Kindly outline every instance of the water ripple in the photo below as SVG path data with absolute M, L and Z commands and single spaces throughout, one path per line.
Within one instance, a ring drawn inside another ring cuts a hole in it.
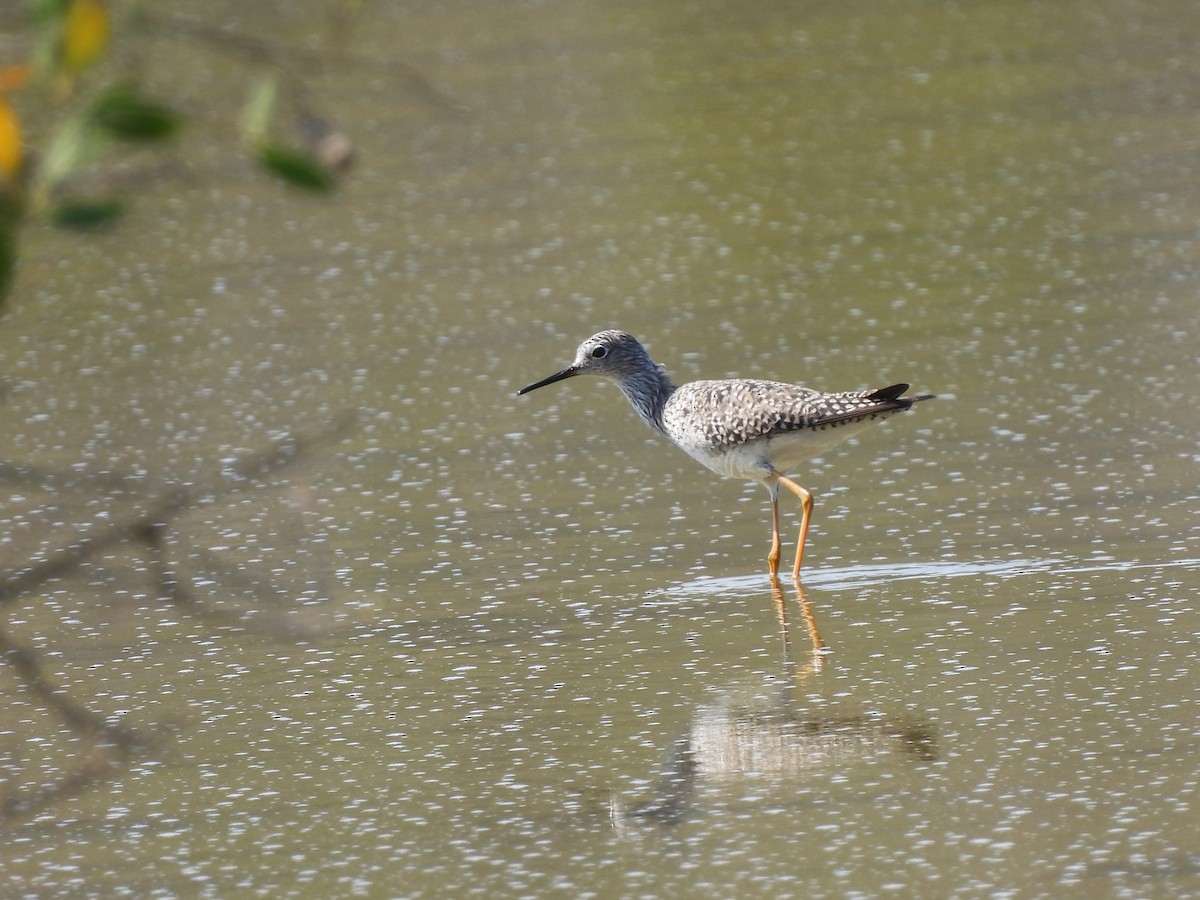
M 1150 562 L 1109 559 L 1099 560 L 1080 560 L 1047 558 L 976 562 L 954 560 L 907 563 L 886 563 L 817 569 L 805 574 L 803 585 L 829 591 L 857 589 L 885 585 L 904 580 L 936 581 L 955 578 L 988 576 L 1012 578 L 1045 573 L 1072 575 L 1102 572 L 1200 568 L 1200 559 L 1193 558 Z M 762 574 L 716 577 L 703 576 L 692 581 L 666 587 L 650 596 L 684 599 L 698 596 L 750 596 L 762 593 L 767 578 Z

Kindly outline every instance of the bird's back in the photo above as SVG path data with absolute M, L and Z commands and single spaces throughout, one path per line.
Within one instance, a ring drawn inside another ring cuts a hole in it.
M 783 473 L 799 462 L 820 455 L 868 425 L 909 407 L 920 398 L 901 398 L 908 385 L 900 384 L 873 391 L 828 393 L 793 384 L 751 379 L 729 379 L 691 382 L 678 388 L 670 397 L 663 410 L 663 425 L 668 437 L 695 458 L 721 475 L 757 480 L 773 469 Z

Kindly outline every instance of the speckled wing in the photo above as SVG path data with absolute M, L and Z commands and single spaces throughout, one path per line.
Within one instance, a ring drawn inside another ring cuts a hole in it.
M 691 382 L 680 387 L 670 398 L 664 412 L 664 423 L 669 433 L 684 444 L 696 445 L 705 444 L 712 448 L 733 447 L 761 438 L 809 429 L 821 430 L 877 417 L 910 408 L 915 399 L 900 398 L 908 384 L 899 384 L 873 391 L 830 393 L 778 382 L 739 379 Z

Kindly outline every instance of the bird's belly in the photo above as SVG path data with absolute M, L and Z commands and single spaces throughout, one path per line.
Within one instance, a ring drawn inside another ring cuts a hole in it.
M 840 423 L 775 435 L 767 439 L 767 452 L 779 473 L 785 473 L 802 462 L 822 455 L 867 428 L 877 423 L 882 417 L 872 417 L 863 420 Z
M 680 444 L 681 448 L 685 450 L 689 455 L 714 472 L 725 477 L 759 481 L 764 480 L 771 474 L 771 463 L 753 445 L 749 444 L 720 449 L 714 449 L 707 446 L 691 447 Z
M 725 477 L 763 482 L 773 472 L 786 473 L 802 462 L 824 454 L 876 421 L 876 419 L 858 421 L 782 433 L 723 448 L 715 448 L 709 445 L 690 446 L 680 442 L 681 448 L 709 469 Z

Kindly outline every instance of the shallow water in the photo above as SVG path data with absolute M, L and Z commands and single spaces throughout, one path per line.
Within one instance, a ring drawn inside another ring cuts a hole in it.
M 7 824 L 0 884 L 13 894 L 759 896 L 1185 895 L 1200 889 L 1195 658 L 1198 575 L 1195 247 L 1199 14 L 1187 3 L 562 4 L 373 6 L 308 87 L 359 147 L 359 163 L 333 198 L 298 197 L 249 172 L 220 141 L 194 137 L 181 151 L 194 177 L 148 189 L 119 228 L 86 238 L 32 228 L 0 336 L 7 390 L 5 460 L 39 468 L 40 479 L 6 481 L 6 568 L 138 509 L 170 483 L 221 483 L 232 458 L 358 410 L 357 427 L 261 486 L 196 508 L 171 528 L 166 553 L 211 618 L 160 600 L 145 548 L 124 545 L 5 613 L 11 638 L 36 650 L 49 680 L 102 717 L 158 739 L 109 780 Z M 770 511 L 762 488 L 717 479 L 642 427 L 613 388 L 578 379 L 517 399 L 514 390 L 568 363 L 578 342 L 602 326 L 630 329 L 678 379 L 754 375 L 843 390 L 906 381 L 940 395 L 800 472 L 817 501 L 804 590 L 826 651 L 815 654 L 793 586 L 783 588 L 791 642 L 785 647 L 765 566 Z M 4 792 L 50 783 L 98 750 L 12 678 L 0 703 Z M 246 72 L 186 43 L 164 41 L 145 67 L 193 101 L 237 111 Z M 210 6 L 211 22 L 307 42 L 325 21 L 304 6 L 269 23 L 234 4 Z

